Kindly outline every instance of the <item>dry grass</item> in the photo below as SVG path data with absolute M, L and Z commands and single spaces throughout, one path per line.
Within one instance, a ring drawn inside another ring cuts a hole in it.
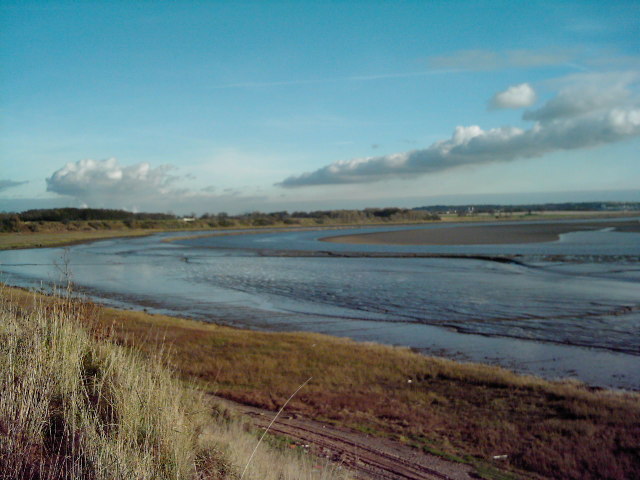
M 173 378 L 156 350 L 148 359 L 132 350 L 114 345 L 97 317 L 102 310 L 92 305 L 64 299 L 55 301 L 2 288 L 0 300 L 0 478 L 41 479 L 235 479 L 243 469 L 257 440 L 241 422 L 219 413 L 216 419 L 211 416 L 212 407 L 201 395 L 185 389 Z M 320 475 L 310 459 L 298 458 L 262 446 L 244 478 L 263 479 L 284 479 L 339 478 L 330 468 L 323 468 Z
M 2 473 L 11 478 L 193 478 L 196 473 L 195 443 L 197 432 L 190 422 L 185 395 L 172 387 L 167 373 L 153 364 L 147 364 L 123 349 L 95 343 L 88 334 L 79 329 L 72 310 L 65 303 L 48 309 L 40 306 L 27 315 L 19 311 L 4 310 L 2 320 L 0 369 L 1 381 L 0 420 L 3 424 Z
M 487 464 L 521 474 L 557 478 L 591 479 L 602 478 L 619 479 L 640 478 L 640 396 L 587 388 L 577 383 L 555 383 L 532 377 L 520 376 L 499 368 L 424 357 L 406 349 L 361 343 L 316 334 L 253 332 L 145 313 L 102 309 L 99 324 L 113 330 L 113 340 L 154 357 L 160 345 L 170 345 L 165 358 L 183 379 L 206 390 L 236 401 L 276 410 L 303 381 L 313 375 L 313 380 L 289 403 L 288 410 L 376 434 L 396 438 L 420 448 L 463 459 L 484 468 Z M 507 460 L 490 460 L 495 455 L 507 455 Z
M 11 249 L 20 249 L 63 246 L 118 237 L 140 236 L 149 235 L 157 232 L 152 230 L 145 230 L 123 229 L 121 230 L 104 230 L 72 231 L 24 233 L 0 233 L 0 250 Z
M 640 477 L 640 399 L 639 395 L 590 390 L 576 383 L 553 383 L 532 377 L 519 376 L 503 369 L 421 356 L 406 349 L 359 343 L 320 335 L 252 332 L 139 313 L 109 310 L 104 319 L 113 323 L 120 341 L 152 353 L 156 347 L 154 337 L 159 337 L 172 346 L 170 360 L 184 378 L 230 399 L 274 410 L 310 375 L 314 379 L 289 405 L 290 410 L 377 434 L 398 438 L 424 449 L 467 458 L 489 459 L 495 455 L 508 455 L 506 461 L 492 462 L 497 466 L 558 478 L 603 478 L 620 479 Z

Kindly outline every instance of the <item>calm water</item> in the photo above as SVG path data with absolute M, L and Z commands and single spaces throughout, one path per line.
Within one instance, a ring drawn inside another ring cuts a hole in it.
M 70 247 L 67 252 L 74 283 L 88 294 L 112 305 L 141 308 L 252 328 L 314 331 L 391 344 L 406 345 L 421 351 L 459 359 L 491 363 L 550 377 L 576 377 L 595 385 L 640 390 L 640 234 L 603 231 L 565 234 L 558 242 L 518 245 L 480 246 L 370 246 L 327 243 L 317 240 L 334 232 L 285 232 L 208 237 L 165 244 L 162 240 L 176 234 L 161 234 L 146 238 L 110 240 Z M 0 280 L 17 285 L 51 284 L 60 281 L 65 249 L 0 251 Z M 347 252 L 443 253 L 485 255 L 518 255 L 519 263 L 509 264 L 469 259 L 427 258 L 353 258 L 304 256 L 319 251 Z M 293 250 L 303 256 L 278 256 Z M 356 230 L 361 233 L 384 230 L 370 228 Z M 341 230 L 336 234 L 350 234 L 351 230 Z

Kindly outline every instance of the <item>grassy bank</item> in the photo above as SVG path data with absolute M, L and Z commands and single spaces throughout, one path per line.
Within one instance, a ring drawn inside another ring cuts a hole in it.
M 101 230 L 73 231 L 22 233 L 4 233 L 0 234 L 0 250 L 52 247 L 65 246 L 118 237 L 131 237 L 149 235 L 157 232 L 150 230 L 123 229 L 121 230 Z
M 391 222 L 382 223 L 378 222 L 351 224 L 346 225 L 338 223 L 320 227 L 310 222 L 305 226 L 299 226 L 293 227 L 289 225 L 281 224 L 266 226 L 242 226 L 226 228 L 217 228 L 206 225 L 192 224 L 184 224 L 180 227 L 168 228 L 131 229 L 124 226 L 107 230 L 98 230 L 87 227 L 71 230 L 56 230 L 41 232 L 22 232 L 0 233 L 0 250 L 21 249 L 68 246 L 99 240 L 122 237 L 133 237 L 151 235 L 156 233 L 169 232 L 183 233 L 190 231 L 200 231 L 205 230 L 212 233 L 197 236 L 206 236 L 216 234 L 239 234 L 238 230 L 244 230 L 248 228 L 265 231 L 288 229 L 302 230 L 327 228 L 369 226 L 396 225 L 406 225 L 406 222 L 395 223 Z M 197 235 L 188 235 L 188 234 L 179 236 L 191 238 Z M 421 224 L 426 222 L 414 222 L 414 224 Z
M 92 305 L 65 300 L 56 301 L 0 287 L 0 478 L 51 480 L 66 479 L 91 480 L 96 479 L 239 479 L 257 442 L 257 436 L 247 432 L 245 426 L 202 395 L 183 387 L 165 366 L 169 357 L 162 357 L 162 346 L 147 356 L 117 345 L 99 320 L 102 310 Z M 317 461 L 270 448 L 263 444 L 247 469 L 243 479 L 323 479 L 341 478 L 326 465 L 319 474 Z
M 485 473 L 493 468 L 512 471 L 515 475 L 581 479 L 600 478 L 623 479 L 640 477 L 640 396 L 586 388 L 576 383 L 554 383 L 531 377 L 519 376 L 502 369 L 483 365 L 459 363 L 415 354 L 407 349 L 361 343 L 316 334 L 253 332 L 138 312 L 100 309 L 99 324 L 111 330 L 114 340 L 153 357 L 161 345 L 169 346 L 164 359 L 184 380 L 223 397 L 274 410 L 308 377 L 314 378 L 290 403 L 288 410 L 374 434 L 395 438 L 422 449 L 475 464 Z M 28 303 L 28 294 L 14 290 L 14 301 Z M 502 478 L 494 472 L 488 478 Z M 506 459 L 492 458 L 506 455 Z

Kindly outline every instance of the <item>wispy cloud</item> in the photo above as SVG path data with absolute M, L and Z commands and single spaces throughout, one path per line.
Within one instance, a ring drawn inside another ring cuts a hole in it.
M 545 121 L 556 119 L 573 117 L 591 112 L 606 110 L 618 107 L 638 105 L 637 100 L 633 98 L 632 87 L 638 82 L 640 75 L 634 72 L 610 73 L 598 73 L 576 74 L 568 76 L 556 83 L 561 87 L 559 93 L 538 110 L 527 112 L 523 116 L 524 120 Z
M 15 181 L 7 179 L 2 179 L 4 180 L 0 180 L 0 192 L 15 187 L 28 183 L 27 181 Z
M 457 51 L 447 55 L 431 57 L 428 62 L 433 69 L 459 69 L 477 71 L 514 67 L 521 68 L 529 68 L 565 64 L 573 58 L 572 52 L 566 51 L 544 50 L 517 50 L 499 51 L 479 49 Z
M 435 142 L 428 148 L 376 157 L 370 157 L 336 162 L 314 171 L 287 178 L 277 185 L 285 187 L 299 187 L 313 185 L 364 183 L 394 178 L 412 178 L 418 175 L 434 173 L 462 166 L 512 161 L 521 158 L 536 158 L 555 151 L 587 148 L 616 142 L 640 135 L 640 104 L 629 88 L 630 84 L 624 75 L 616 82 L 610 82 L 607 88 L 601 84 L 597 89 L 587 88 L 594 80 L 593 75 L 573 76 L 574 85 L 566 88 L 539 109 L 524 113 L 524 119 L 536 121 L 528 130 L 510 126 L 485 130 L 476 125 L 470 126 L 457 126 L 451 138 Z
M 429 60 L 429 65 L 434 68 L 446 69 L 457 68 L 467 70 L 492 70 L 498 68 L 502 63 L 502 58 L 497 52 L 488 50 L 468 50 L 458 51 L 447 55 L 432 57 Z
M 616 52 L 604 52 L 604 54 L 596 57 L 585 59 L 584 63 L 595 68 L 613 70 L 622 70 L 620 71 L 631 69 L 636 71 L 640 70 L 640 55 L 621 55 Z
M 362 75 L 357 75 L 333 78 L 313 79 L 304 79 L 273 81 L 266 81 L 258 82 L 252 81 L 223 84 L 210 86 L 210 88 L 217 89 L 256 88 L 290 86 L 321 84 L 344 82 L 366 82 L 384 80 L 412 78 L 415 77 L 423 77 L 446 74 L 459 71 L 455 69 L 434 69 L 430 70 L 413 72 L 385 73 Z
M 288 117 L 278 117 L 268 118 L 262 121 L 261 125 L 270 128 L 285 129 L 314 128 L 325 128 L 329 127 L 338 128 L 346 128 L 354 125 L 354 120 L 337 115 L 320 114 L 308 115 L 295 114 Z M 371 122 L 365 122 L 359 121 L 358 124 L 371 124 Z
M 366 75 L 345 77 L 345 80 L 352 81 L 369 81 L 390 79 L 420 77 L 446 74 L 458 72 L 460 69 L 449 68 L 445 69 L 441 69 L 424 71 L 414 72 L 395 73 L 383 74 Z
M 574 53 L 567 50 L 563 51 L 547 50 L 528 50 L 523 49 L 519 50 L 514 50 L 506 51 L 503 55 L 505 65 L 509 66 L 526 68 L 566 64 L 574 57 Z

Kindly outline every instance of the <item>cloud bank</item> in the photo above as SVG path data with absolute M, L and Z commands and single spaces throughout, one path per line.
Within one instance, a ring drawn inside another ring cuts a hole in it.
M 4 190 L 28 183 L 27 181 L 22 181 L 22 182 L 10 180 L 8 179 L 2 179 L 4 180 L 0 180 L 0 192 L 4 191 Z
M 69 162 L 46 179 L 47 190 L 64 196 L 81 206 L 99 208 L 119 208 L 135 211 L 171 211 L 181 213 L 198 212 L 231 211 L 253 209 L 265 202 L 265 198 L 256 194 L 244 195 L 237 191 L 224 191 L 217 193 L 218 189 L 213 184 L 196 190 L 183 186 L 194 180 L 194 175 L 175 175 L 171 173 L 176 168 L 167 164 L 154 167 L 145 162 L 129 166 L 121 166 L 115 157 L 103 160 L 86 159 L 75 162 Z
M 607 88 L 579 85 L 566 88 L 540 108 L 524 114 L 524 119 L 535 121 L 534 125 L 527 130 L 510 126 L 485 130 L 476 125 L 456 127 L 451 138 L 436 142 L 427 148 L 401 153 L 336 162 L 314 171 L 287 178 L 277 185 L 284 187 L 298 187 L 314 185 L 365 183 L 394 178 L 412 178 L 416 176 L 443 171 L 460 166 L 512 161 L 517 159 L 539 157 L 555 151 L 581 149 L 612 143 L 640 135 L 640 102 L 634 101 L 628 86 L 633 81 L 629 78 Z M 507 95 L 506 103 L 514 103 L 527 95 L 518 94 Z
M 536 100 L 536 95 L 534 89 L 527 83 L 522 83 L 522 84 L 511 86 L 506 90 L 495 94 L 490 103 L 490 107 L 496 109 L 517 108 L 530 107 Z
M 116 200 L 123 205 L 129 202 L 145 198 L 165 195 L 171 191 L 171 186 L 179 178 L 168 173 L 174 168 L 170 165 L 163 165 L 153 168 L 146 162 L 126 167 L 120 166 L 115 157 L 103 160 L 84 159 L 76 162 L 70 162 L 46 179 L 47 191 L 74 197 L 87 204 L 100 204 Z
M 523 119 L 543 122 L 589 114 L 594 111 L 601 111 L 636 104 L 629 87 L 636 82 L 639 77 L 634 73 L 629 74 L 591 74 L 573 75 L 569 77 L 568 82 L 579 82 L 575 84 L 571 84 L 561 89 L 557 96 L 548 101 L 542 108 L 531 112 L 525 112 Z

